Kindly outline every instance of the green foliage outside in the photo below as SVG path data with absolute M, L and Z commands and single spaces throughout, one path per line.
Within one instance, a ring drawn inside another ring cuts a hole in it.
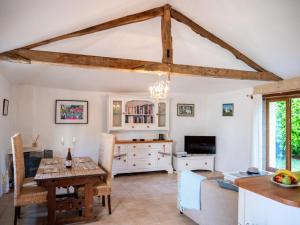
M 300 158 L 300 98 L 294 98 L 291 105 L 292 121 L 291 143 L 292 157 L 299 158 Z M 281 155 L 285 155 L 286 149 L 286 106 L 285 102 L 281 101 L 282 102 L 277 102 L 276 107 L 277 105 L 276 114 L 276 143 Z

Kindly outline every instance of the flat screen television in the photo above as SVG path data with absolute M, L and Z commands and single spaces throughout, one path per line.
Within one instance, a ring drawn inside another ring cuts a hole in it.
M 185 152 L 187 152 L 187 154 L 216 154 L 216 137 L 214 136 L 185 136 Z

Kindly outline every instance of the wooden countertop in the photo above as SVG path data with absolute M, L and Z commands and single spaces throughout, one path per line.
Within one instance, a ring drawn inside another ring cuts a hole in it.
M 292 188 L 287 188 L 281 187 L 271 182 L 270 180 L 272 176 L 257 176 L 259 177 L 254 177 L 240 178 L 235 180 L 235 184 L 239 187 L 258 194 L 284 204 L 291 206 L 300 208 L 300 187 Z
M 115 144 L 131 144 L 146 143 L 164 143 L 173 142 L 173 140 L 150 140 L 140 141 L 124 140 L 116 140 Z

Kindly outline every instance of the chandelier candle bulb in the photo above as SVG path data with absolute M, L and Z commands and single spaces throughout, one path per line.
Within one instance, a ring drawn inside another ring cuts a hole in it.
M 162 74 L 158 74 L 159 79 L 158 80 L 158 81 L 154 83 L 154 85 L 149 87 L 150 95 L 152 98 L 159 99 L 166 99 L 168 95 L 170 87 L 169 89 L 169 86 L 170 82 L 166 77 L 161 75 Z

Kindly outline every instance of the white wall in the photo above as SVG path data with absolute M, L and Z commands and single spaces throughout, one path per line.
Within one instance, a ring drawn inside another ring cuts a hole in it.
M 175 95 L 171 96 L 170 107 L 170 138 L 176 141 L 174 144 L 175 146 L 175 151 L 179 152 L 184 150 L 184 135 L 206 135 L 207 117 L 207 109 L 206 105 L 207 105 L 206 99 L 207 99 L 205 95 Z M 177 104 L 181 103 L 190 104 L 195 104 L 195 117 L 187 117 L 177 116 Z
M 23 135 L 24 145 L 31 145 L 33 138 L 40 134 L 39 143 L 44 149 L 50 149 L 55 150 L 55 155 L 65 156 L 68 147 L 72 147 L 74 155 L 88 155 L 92 157 L 97 157 L 99 139 L 99 134 L 105 131 L 107 126 L 105 118 L 107 117 L 107 97 L 104 93 L 65 90 L 59 89 L 43 88 L 28 86 L 18 86 L 17 99 L 18 105 L 17 109 L 18 121 L 17 119 L 18 128 Z M 72 99 L 85 100 L 89 101 L 89 124 L 75 124 L 71 125 L 65 124 L 55 124 L 55 120 L 54 116 L 55 110 L 55 99 Z M 75 137 L 76 141 L 75 145 L 72 144 L 72 138 Z M 64 137 L 64 145 L 61 144 L 61 138 Z
M 185 96 L 183 95 L 173 96 L 171 104 L 171 138 L 176 141 L 176 151 L 184 151 L 184 135 L 201 135 L 216 136 L 217 140 L 216 170 L 223 171 L 245 170 L 250 166 L 252 146 L 252 121 L 254 102 L 247 95 L 252 93 L 252 88 L 231 92 L 222 93 L 211 95 L 203 95 Z M 177 117 L 176 107 L 177 103 L 190 103 L 195 104 L 195 117 Z M 234 117 L 222 117 L 222 103 L 234 103 Z
M 207 123 L 206 132 L 212 135 L 216 135 L 217 139 L 217 146 L 216 169 L 222 171 L 246 170 L 250 166 L 252 146 L 252 123 L 254 102 L 246 95 L 252 93 L 252 89 L 244 89 L 242 90 L 226 93 L 211 95 L 207 98 L 209 114 L 207 118 Z M 222 103 L 234 103 L 234 117 L 222 117 Z
M 10 147 L 10 138 L 13 134 L 15 130 L 14 128 L 15 124 L 14 120 L 15 116 L 14 107 L 13 90 L 13 87 L 0 73 L 0 196 L 5 192 L 7 191 L 7 185 L 5 184 L 7 180 L 6 173 L 7 163 L 6 158 L 7 160 L 7 154 L 8 150 Z M 9 101 L 9 107 L 8 116 L 2 116 L 3 99 L 8 99 Z
M 22 133 L 25 145 L 30 145 L 34 137 L 38 134 L 41 136 L 39 142 L 43 148 L 55 150 L 55 155 L 65 156 L 67 147 L 72 146 L 74 155 L 88 155 L 96 158 L 98 154 L 99 133 L 107 131 L 107 93 L 68 90 L 27 86 L 18 86 L 17 91 L 17 118 L 18 130 Z M 252 144 L 252 100 L 245 96 L 253 91 L 251 89 L 244 89 L 239 91 L 210 95 L 186 95 L 172 94 L 170 104 L 170 138 L 175 140 L 175 151 L 184 151 L 184 135 L 213 135 L 217 136 L 217 148 L 216 169 L 223 171 L 246 169 L 250 164 L 250 160 Z M 77 99 L 89 101 L 89 125 L 63 125 L 54 123 L 54 111 L 56 99 Z M 184 103 L 195 104 L 195 117 L 177 117 L 177 103 Z M 149 133 L 145 132 L 138 134 L 131 131 L 129 134 L 122 133 L 118 135 L 119 139 L 130 138 L 155 138 L 158 132 Z M 235 109 L 233 117 L 222 117 L 222 103 L 234 103 Z M 63 147 L 60 142 L 62 135 L 66 141 Z M 74 147 L 72 144 L 72 137 L 76 137 L 77 141 Z

